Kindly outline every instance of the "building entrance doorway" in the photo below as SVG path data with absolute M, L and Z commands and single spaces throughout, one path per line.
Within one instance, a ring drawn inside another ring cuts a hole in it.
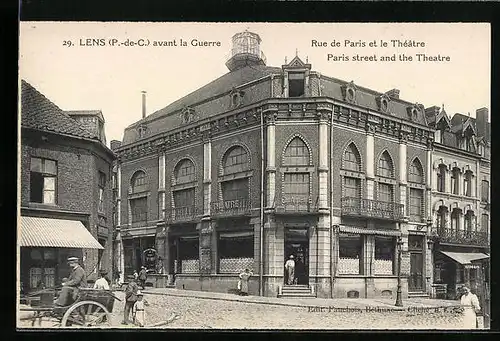
M 308 275 L 309 273 L 309 241 L 308 230 L 304 228 L 305 229 L 286 229 L 284 241 L 285 248 L 284 259 L 284 266 L 292 255 L 293 257 L 293 271 L 290 266 L 285 267 L 284 276 L 284 285 L 307 285 L 309 281 Z
M 423 270 L 424 260 L 424 246 L 423 248 L 424 241 L 423 237 L 419 235 L 410 235 L 408 241 L 408 246 L 410 254 L 410 272 L 408 280 L 408 290 L 414 292 L 421 291 L 425 291 L 424 282 Z

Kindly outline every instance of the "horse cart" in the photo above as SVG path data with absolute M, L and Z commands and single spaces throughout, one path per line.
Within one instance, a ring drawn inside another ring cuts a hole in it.
M 121 301 L 120 299 L 115 296 L 111 290 L 80 288 L 76 294 L 76 298 L 72 304 L 68 306 L 55 306 L 54 301 L 56 291 L 52 289 L 43 290 L 23 298 L 28 304 L 28 306 L 19 308 L 22 311 L 35 313 L 28 317 L 22 317 L 21 320 L 31 320 L 31 325 L 34 326 L 37 319 L 40 326 L 43 318 L 47 319 L 54 322 L 53 327 L 57 326 L 62 327 L 84 327 L 99 328 L 111 326 L 111 315 L 115 299 Z

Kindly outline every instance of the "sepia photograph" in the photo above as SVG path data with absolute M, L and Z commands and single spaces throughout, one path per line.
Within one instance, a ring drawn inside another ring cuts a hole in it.
M 19 99 L 17 259 L 17 331 L 81 329 L 256 330 L 486 330 L 490 328 L 490 290 L 491 32 L 489 23 L 281 23 L 249 22 L 19 22 Z

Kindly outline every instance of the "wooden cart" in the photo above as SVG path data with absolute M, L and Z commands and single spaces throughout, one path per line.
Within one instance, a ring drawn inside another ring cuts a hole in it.
M 76 299 L 71 305 L 62 307 L 56 306 L 54 302 L 56 290 L 44 290 L 23 299 L 29 302 L 30 307 L 26 308 L 21 307 L 20 311 L 30 311 L 34 312 L 33 316 L 28 318 L 22 318 L 32 320 L 32 326 L 34 326 L 37 318 L 40 326 L 42 318 L 47 318 L 55 322 L 53 326 L 68 327 L 84 327 L 99 328 L 111 326 L 111 314 L 115 299 L 121 301 L 120 299 L 115 296 L 111 290 L 80 288 Z

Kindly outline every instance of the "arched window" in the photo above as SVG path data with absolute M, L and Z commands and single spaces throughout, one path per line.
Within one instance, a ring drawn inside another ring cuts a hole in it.
M 224 174 L 230 174 L 240 172 L 248 169 L 248 156 L 246 151 L 243 147 L 239 146 L 235 146 L 228 150 L 223 159 L 223 170 Z
M 438 234 L 444 236 L 446 233 L 446 227 L 447 221 L 446 223 L 448 212 L 448 208 L 445 206 L 440 206 L 438 211 L 437 214 L 437 224 Z
M 391 158 L 387 151 L 384 151 L 380 157 L 378 164 L 378 174 L 379 176 L 388 177 L 393 177 L 394 172 L 393 167 L 392 159 Z
M 454 208 L 451 214 L 451 233 L 457 233 L 457 232 L 460 228 L 460 218 L 462 214 L 462 212 L 460 209 Z
M 464 195 L 470 197 L 472 196 L 472 172 L 469 170 L 467 170 L 464 175 L 464 185 L 463 192 L 464 190 Z
M 437 190 L 440 192 L 445 192 L 445 187 L 446 170 L 446 166 L 442 164 L 438 166 L 440 167 L 439 168 L 437 176 Z
M 472 210 L 468 210 L 465 215 L 464 220 L 464 228 L 466 236 L 469 237 L 472 235 L 473 231 L 477 230 L 476 229 L 474 225 L 475 225 L 475 218 L 474 213 Z
M 459 181 L 460 169 L 455 167 L 452 171 L 451 182 L 451 186 L 452 194 L 454 194 L 458 195 L 459 193 Z
M 288 145 L 285 150 L 283 164 L 289 166 L 302 166 L 309 165 L 310 158 L 309 151 L 306 145 L 303 140 L 298 137 L 294 137 Z
M 361 169 L 361 160 L 360 155 L 356 147 L 352 142 L 347 148 L 344 153 L 343 158 L 343 169 L 354 171 L 360 171 Z
M 192 161 L 188 159 L 184 159 L 178 163 L 174 171 L 176 184 L 179 184 L 193 182 L 195 179 L 195 169 L 194 165 Z
M 422 183 L 424 182 L 423 169 L 422 165 L 418 159 L 414 159 L 410 166 L 409 173 L 409 181 L 417 183 Z
M 145 191 L 147 188 L 147 182 L 146 175 L 144 171 L 137 171 L 133 176 L 131 180 L 131 183 L 132 193 L 135 193 Z

